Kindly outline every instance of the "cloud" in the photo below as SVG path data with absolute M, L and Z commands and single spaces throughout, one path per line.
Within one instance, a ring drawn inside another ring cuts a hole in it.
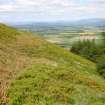
M 50 20 L 54 20 L 52 19 L 58 20 L 60 19 L 69 20 L 81 18 L 101 17 L 99 18 L 105 17 L 105 0 L 85 0 L 87 1 L 79 0 L 0 0 L 0 17 L 2 14 L 2 17 L 6 15 L 7 14 L 8 16 L 6 17 L 13 17 L 13 18 L 17 16 L 17 17 L 21 17 L 19 19 L 27 18 L 28 19 L 41 20 L 41 17 L 43 21 L 43 19 Z
M 70 6 L 71 6 L 71 4 L 69 0 L 63 0 L 65 1 L 57 0 L 52 0 L 54 1 L 46 0 L 15 0 L 15 3 L 13 4 L 6 5 L 8 4 L 4 5 L 6 4 L 0 6 L 1 7 L 1 11 L 4 11 L 4 13 L 6 9 L 8 13 L 9 12 L 13 12 L 13 11 L 17 12 L 20 11 L 18 12 L 23 11 L 27 12 L 30 11 L 30 12 L 33 11 L 31 12 L 38 10 L 36 11 L 43 10 L 47 10 L 47 12 L 49 8 L 51 11 L 51 9 L 55 11 L 55 9 L 58 10 L 58 9 L 62 10 Z M 11 7 L 12 9 L 13 10 L 10 9 Z

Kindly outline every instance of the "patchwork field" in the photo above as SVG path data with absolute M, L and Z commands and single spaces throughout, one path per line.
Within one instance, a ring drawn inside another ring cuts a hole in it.
M 101 32 L 103 32 L 103 31 L 105 28 L 105 27 L 98 27 L 92 26 L 94 27 L 84 26 L 73 26 L 66 24 L 50 24 L 44 23 L 40 24 L 42 23 L 38 24 L 37 23 L 35 24 L 30 25 L 26 25 L 14 26 L 15 27 L 19 29 L 19 30 L 23 30 L 31 32 L 34 34 L 38 34 L 37 35 L 42 37 L 48 41 L 55 44 L 60 45 L 62 47 L 69 49 L 75 41 L 81 40 L 81 36 L 95 36 L 98 41 L 96 42 L 99 42 L 99 40 L 101 37 Z

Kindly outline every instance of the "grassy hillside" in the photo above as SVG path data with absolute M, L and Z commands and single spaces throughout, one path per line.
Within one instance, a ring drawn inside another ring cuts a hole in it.
M 0 86 L 0 97 L 1 102 L 7 105 L 105 105 L 105 84 L 104 79 L 101 78 L 96 71 L 96 69 L 95 64 L 78 56 L 71 53 L 55 45 L 51 44 L 40 38 L 36 36 L 31 35 L 31 33 L 29 33 L 19 32 L 14 29 L 11 28 L 4 25 L 0 25 Z

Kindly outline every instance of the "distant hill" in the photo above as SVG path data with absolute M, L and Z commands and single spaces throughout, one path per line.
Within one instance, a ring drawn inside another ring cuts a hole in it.
M 85 19 L 74 22 L 74 25 L 89 26 L 97 26 L 101 27 L 105 26 L 105 19 L 104 18 L 102 19 L 94 18 L 92 19 Z
M 17 31 L 16 29 L 7 26 L 2 24 L 0 24 L 0 100 L 2 104 L 1 105 L 5 104 L 6 102 L 6 105 L 70 105 L 105 105 L 105 83 L 103 78 L 101 78 L 97 72 L 95 64 L 70 52 L 67 51 L 60 47 L 53 44 L 49 43 L 37 36 L 34 36 L 30 33 Z
M 13 27 L 20 28 L 18 27 L 23 28 L 30 28 L 38 26 L 43 26 L 41 27 L 46 26 L 90 26 L 101 27 L 105 27 L 105 18 L 93 18 L 89 19 L 84 19 L 73 21 L 66 21 L 68 22 L 64 21 L 52 22 L 37 22 L 23 23 L 18 23 L 12 24 Z

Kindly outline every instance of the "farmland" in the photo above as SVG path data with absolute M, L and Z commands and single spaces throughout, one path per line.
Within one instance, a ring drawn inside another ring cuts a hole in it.
M 42 24 L 37 23 L 36 24 L 30 25 L 23 25 L 17 26 L 19 25 L 15 26 L 15 27 L 19 29 L 31 32 L 34 34 L 34 33 L 42 37 L 48 41 L 52 43 L 54 43 L 61 46 L 65 48 L 69 48 L 71 47 L 73 42 L 78 41 L 80 38 L 80 36 L 85 35 L 91 35 L 89 36 L 93 35 L 97 37 L 97 39 L 100 39 L 101 35 L 101 31 L 102 33 L 103 31 L 105 28 L 105 27 L 97 27 L 81 26 L 71 26 L 67 24 L 61 24 L 63 25 L 55 24 L 46 24 L 40 23 Z

